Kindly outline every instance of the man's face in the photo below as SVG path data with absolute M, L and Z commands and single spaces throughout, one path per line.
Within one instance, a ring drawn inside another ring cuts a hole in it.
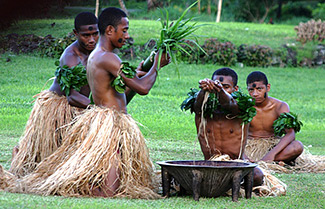
M 221 83 L 225 91 L 226 91 L 230 94 L 237 90 L 237 86 L 235 87 L 233 83 L 232 77 L 231 76 L 217 75 L 213 77 L 214 82 L 216 80 L 217 80 Z
M 78 42 L 80 46 L 88 51 L 92 51 L 95 47 L 99 37 L 97 24 L 92 24 L 94 25 L 85 25 L 81 26 L 79 30 L 77 32 L 76 30 L 74 31 L 77 38 Z
M 255 99 L 255 103 L 258 104 L 260 104 L 264 102 L 268 95 L 267 94 L 267 93 L 270 89 L 270 84 L 265 85 L 262 81 L 255 81 L 255 82 L 248 84 L 248 91 L 251 97 L 253 97 Z
M 125 45 L 127 39 L 131 38 L 130 37 L 128 33 L 129 26 L 129 22 L 127 17 L 123 17 L 121 20 L 121 23 L 117 26 L 116 30 L 113 31 L 114 35 L 112 41 L 113 45 L 117 48 L 121 48 L 124 44 Z

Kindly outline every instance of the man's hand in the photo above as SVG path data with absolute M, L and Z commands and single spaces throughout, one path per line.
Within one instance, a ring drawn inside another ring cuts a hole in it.
M 137 77 L 141 78 L 142 77 L 148 73 L 144 71 L 142 71 L 142 68 L 144 61 L 145 60 L 141 61 L 136 70 L 137 74 L 136 72 Z
M 223 88 L 221 83 L 219 81 L 215 81 L 205 78 L 207 79 L 200 80 L 199 83 L 199 87 L 205 91 L 207 91 L 213 93 L 220 92 L 222 88 Z
M 274 155 L 273 157 L 273 154 L 269 152 L 269 153 L 266 154 L 261 160 L 261 161 L 270 162 L 274 161 L 275 157 Z
M 167 53 L 163 52 L 161 56 L 160 67 L 158 68 L 161 68 L 169 64 L 171 61 L 169 53 Z M 158 51 L 155 56 L 155 62 L 159 63 L 158 62 L 159 56 L 159 51 Z

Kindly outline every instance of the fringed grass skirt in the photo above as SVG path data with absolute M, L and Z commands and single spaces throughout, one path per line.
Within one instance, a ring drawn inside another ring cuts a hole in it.
M 260 167 L 259 167 L 262 171 L 264 176 L 263 180 L 263 184 L 260 186 L 253 187 L 253 191 L 257 192 L 258 195 L 256 195 L 256 193 L 253 193 L 254 196 L 264 196 L 262 197 L 275 196 L 281 196 L 286 195 L 287 187 L 287 185 L 277 178 L 271 174 L 266 170 L 265 170 Z M 218 156 L 215 156 L 209 160 L 218 161 L 230 161 L 245 162 L 244 160 L 236 159 L 237 160 L 233 160 L 228 156 L 230 155 L 222 155 Z M 241 187 L 240 192 L 241 196 L 244 197 L 245 195 L 245 190 Z M 231 195 L 231 188 L 227 193 L 227 194 Z
M 65 96 L 59 96 L 53 92 L 46 90 L 38 94 L 29 118 L 26 125 L 24 133 L 20 139 L 19 144 L 19 151 L 12 161 L 10 170 L 15 176 L 21 177 L 31 172 L 36 168 L 37 164 L 50 155 L 61 145 L 62 139 L 66 133 L 66 129 L 61 127 L 71 122 L 74 117 L 80 113 L 82 109 L 69 105 Z
M 304 147 L 304 151 L 295 161 L 295 165 L 293 166 L 287 165 L 287 164 L 283 166 L 275 163 L 275 162 L 270 163 L 261 161 L 258 162 L 259 166 L 267 170 L 280 173 L 304 172 L 325 173 L 325 156 L 312 155 L 309 151 L 307 147 Z M 245 152 L 248 158 L 257 161 L 263 158 L 266 154 L 268 152 L 275 146 L 280 142 L 280 138 L 271 137 L 271 138 L 254 139 L 248 138 L 246 147 L 245 148 Z
M 77 117 L 72 123 L 66 138 L 64 138 L 62 145 L 50 156 L 40 163 L 34 172 L 18 181 L 16 186 L 16 192 L 33 193 L 44 195 L 83 196 L 93 196 L 93 188 L 104 188 L 104 182 L 114 164 L 120 172 L 119 177 L 120 184 L 114 196 L 122 197 L 150 199 L 161 198 L 154 190 L 154 179 L 153 165 L 150 159 L 145 140 L 136 123 L 130 115 L 118 112 L 112 109 L 107 108 L 93 107 Z

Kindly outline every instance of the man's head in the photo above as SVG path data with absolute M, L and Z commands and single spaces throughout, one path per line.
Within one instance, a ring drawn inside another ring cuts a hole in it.
M 229 93 L 231 93 L 238 90 L 237 82 L 238 78 L 238 77 L 237 73 L 233 70 L 229 68 L 220 68 L 214 72 L 212 76 L 212 80 L 216 80 L 220 81 L 224 89 Z
M 249 94 L 254 98 L 255 98 L 256 105 L 258 105 L 264 102 L 268 96 L 267 91 L 268 93 L 270 89 L 270 85 L 266 76 L 263 72 L 257 71 L 255 71 L 251 73 L 247 76 L 246 82 Z
M 74 25 L 75 25 L 74 33 L 76 36 L 80 47 L 85 49 L 88 51 L 92 51 L 95 47 L 98 40 L 98 24 L 97 26 L 98 21 L 96 17 L 93 13 L 87 12 L 82 12 L 77 15 L 75 19 Z
M 111 42 L 114 47 L 120 48 L 125 44 L 126 40 L 126 39 L 130 38 L 128 32 L 129 26 L 129 22 L 126 13 L 122 10 L 118 8 L 114 7 L 111 7 L 104 9 L 99 16 L 98 23 L 100 35 L 105 35 L 109 36 L 109 38 Z

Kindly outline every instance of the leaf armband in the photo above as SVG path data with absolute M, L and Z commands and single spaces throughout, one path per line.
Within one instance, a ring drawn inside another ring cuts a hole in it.
M 134 78 L 134 77 L 136 74 L 136 67 L 132 66 L 127 62 L 123 61 L 121 64 L 119 72 L 116 78 L 111 82 L 111 86 L 115 88 L 116 91 L 120 93 L 124 93 L 126 89 L 125 81 L 121 75 L 122 71 L 124 73 L 125 77 L 130 78 Z
M 86 71 L 85 67 L 81 64 L 75 65 L 77 66 L 71 67 L 71 68 L 66 65 L 62 66 L 58 66 L 55 72 L 55 75 L 59 84 L 61 89 L 65 94 L 67 97 L 70 93 L 71 88 L 77 90 L 75 91 L 80 91 L 81 87 L 86 85 L 88 84 L 87 80 Z
M 194 88 L 192 88 L 191 87 L 190 92 L 187 93 L 188 97 L 188 98 L 185 99 L 182 103 L 180 107 L 182 111 L 190 110 L 192 114 L 194 111 L 194 104 L 197 96 L 199 92 L 199 90 Z
M 299 119 L 298 121 L 298 116 L 292 112 L 285 112 L 281 114 L 280 115 L 273 123 L 274 132 L 275 136 L 280 136 L 280 137 L 286 134 L 285 129 L 288 129 L 293 128 L 295 132 L 295 133 L 299 132 L 303 124 Z

